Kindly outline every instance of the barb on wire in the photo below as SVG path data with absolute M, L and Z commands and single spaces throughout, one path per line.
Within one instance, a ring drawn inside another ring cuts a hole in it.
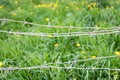
M 85 29 L 93 29 L 98 30 L 111 29 L 115 29 L 120 28 L 120 26 L 116 27 L 118 26 L 114 27 L 106 28 L 92 27 L 83 27 L 69 26 L 60 26 L 46 25 L 38 24 L 30 22 L 24 21 L 15 20 L 3 18 L 0 18 L 0 21 L 5 22 L 12 22 L 26 24 L 30 24 L 30 25 L 43 27 L 50 28 L 71 28 L 72 30 L 72 28 Z

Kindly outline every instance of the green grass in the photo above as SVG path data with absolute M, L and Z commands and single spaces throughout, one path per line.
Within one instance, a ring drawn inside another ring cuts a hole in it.
M 3 64 L 2 68 L 7 67 L 19 67 L 36 66 L 48 63 L 55 62 L 65 62 L 69 61 L 87 59 L 92 57 L 93 56 L 101 57 L 102 56 L 109 56 L 114 55 L 115 51 L 120 51 L 120 34 L 115 34 L 95 36 L 91 36 L 57 37 L 41 37 L 33 36 L 8 34 L 4 33 L 0 33 L 0 61 L 4 63 Z M 16 20 L 26 21 L 38 24 L 41 24 L 48 25 L 49 22 L 51 25 L 65 26 L 69 26 L 86 27 L 94 27 L 96 26 L 100 28 L 108 28 L 118 26 L 120 25 L 120 4 L 119 6 L 120 1 L 118 0 L 73 0 L 75 1 L 69 0 L 57 0 L 59 1 L 53 0 L 0 0 L 0 7 L 3 6 L 3 8 L 0 8 L 0 18 L 6 18 Z M 0 80 L 76 80 L 119 80 L 120 78 L 120 72 L 118 71 L 100 70 L 86 70 L 66 69 L 62 69 L 56 68 L 58 69 L 46 68 L 48 69 L 43 68 L 45 69 L 26 70 L 4 71 L 0 71 Z M 49 28 L 45 28 L 42 26 L 24 25 L 21 23 L 7 22 L 3 25 L 2 26 L 2 21 L 0 21 L 0 30 L 4 30 L 18 32 L 16 31 L 25 32 L 36 32 L 53 33 L 68 32 L 69 29 Z M 109 59 L 101 59 L 97 61 L 95 60 L 84 62 L 80 62 L 66 65 L 60 64 L 62 65 L 51 65 L 55 67 L 59 66 L 61 67 L 68 66 L 72 65 L 77 68 L 81 67 L 82 68 L 120 68 L 119 59 L 120 58 L 113 58 Z M 72 29 L 71 32 L 77 31 L 77 32 L 82 30 L 76 29 Z M 50 21 L 48 22 L 44 20 L 49 17 Z M 38 7 L 39 3 L 40 4 L 44 7 Z M 93 3 L 95 2 L 97 3 L 94 7 Z M 77 43 L 81 44 L 79 45 L 81 46 L 76 46 Z M 53 45 L 58 44 L 57 48 Z M 82 54 L 83 50 L 86 53 Z M 18 10 L 18 7 L 20 7 L 20 10 Z M 90 31 L 89 29 L 85 31 Z M 47 6 L 47 5 L 51 5 L 52 6 Z

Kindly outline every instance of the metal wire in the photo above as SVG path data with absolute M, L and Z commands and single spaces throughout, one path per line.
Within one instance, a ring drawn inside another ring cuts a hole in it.
M 53 28 L 51 27 L 56 28 L 69 28 L 69 31 L 66 33 L 47 33 L 39 32 L 41 33 L 29 32 L 18 32 L 10 31 L 0 30 L 1 33 L 5 33 L 19 35 L 25 35 L 34 36 L 49 37 L 49 36 L 52 37 L 63 37 L 78 36 L 92 36 L 101 35 L 112 34 L 116 34 L 120 33 L 120 27 L 116 27 L 104 28 L 100 28 L 96 27 L 98 28 L 94 27 L 82 27 L 84 28 L 79 27 L 67 26 L 61 27 L 63 26 L 58 26 L 44 25 L 37 24 L 29 22 L 24 21 L 20 21 L 3 18 L 0 18 L 0 20 L 4 23 L 9 22 L 13 22 L 25 24 L 28 24 L 36 26 L 46 27 Z M 72 30 L 73 28 L 86 29 L 95 29 L 93 31 L 89 32 L 79 32 L 81 31 L 77 32 L 70 32 L 71 28 Z
M 28 70 L 41 69 L 46 69 L 50 68 L 55 69 L 71 69 L 84 70 L 103 70 L 116 71 L 120 71 L 120 69 L 115 68 L 117 69 L 113 68 L 83 68 L 69 67 L 62 67 L 48 66 L 36 66 L 32 67 L 27 67 L 21 68 L 17 67 L 11 68 L 13 67 L 4 68 L 0 68 L 0 71 L 9 71 L 22 70 Z
M 85 29 L 97 29 L 101 30 L 108 29 L 116 29 L 117 25 L 116 27 L 105 28 L 93 27 L 83 27 L 69 26 L 59 26 L 49 25 L 51 24 L 48 25 L 38 24 L 30 22 L 24 21 L 15 20 L 3 18 L 0 18 L 0 22 L 1 21 L 5 24 L 7 22 L 12 22 L 25 24 L 29 24 L 35 26 L 45 27 L 50 28 L 72 28 Z M 120 29 L 120 26 L 118 26 L 119 27 Z
M 29 24 L 31 25 L 44 27 L 55 28 L 66 28 L 73 29 L 71 28 L 86 29 L 94 29 L 94 31 L 90 32 L 76 32 L 60 33 L 42 33 L 26 32 L 16 32 L 10 31 L 0 30 L 1 33 L 4 33 L 18 35 L 24 35 L 35 36 L 50 37 L 63 37 L 78 36 L 90 36 L 101 35 L 112 34 L 116 34 L 120 33 L 120 27 L 103 28 L 90 27 L 86 27 L 80 28 L 82 27 L 67 26 L 59 26 L 43 25 L 37 24 L 29 22 L 24 21 L 20 21 L 3 18 L 0 18 L 0 19 L 2 22 L 2 24 L 5 24 L 7 22 L 13 22 L 25 24 Z M 119 56 L 106 56 L 104 57 L 97 57 L 94 59 L 93 58 L 81 60 L 71 61 L 65 62 L 61 62 L 47 63 L 42 65 L 29 67 L 12 67 L 0 68 L 0 71 L 13 70 L 11 71 L 18 70 L 28 70 L 37 69 L 41 69 L 45 68 L 45 69 L 49 68 L 58 69 L 72 69 L 87 70 L 111 70 L 120 71 L 120 69 L 104 68 L 84 68 L 72 67 L 68 67 L 52 66 L 50 65 L 57 64 L 69 64 L 73 63 L 82 62 L 94 60 L 97 60 L 102 59 L 115 58 Z
M 87 68 L 73 67 L 67 67 L 53 66 L 50 65 L 54 64 L 63 64 L 63 65 L 68 63 L 71 64 L 69 63 L 83 62 L 87 61 L 96 60 L 102 59 L 115 58 L 119 56 L 107 56 L 105 57 L 98 57 L 94 59 L 93 58 L 81 60 L 72 61 L 64 62 L 58 62 L 45 64 L 37 66 L 27 67 L 12 67 L 0 68 L 0 71 L 7 71 L 11 70 L 9 71 L 20 70 L 27 70 L 40 69 L 46 69 L 50 68 L 55 69 L 73 69 L 86 70 L 111 70 L 120 71 L 120 69 L 108 68 Z

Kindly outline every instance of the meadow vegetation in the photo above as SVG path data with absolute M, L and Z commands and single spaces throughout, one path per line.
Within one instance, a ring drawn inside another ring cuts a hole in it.
M 106 59 L 94 60 L 83 62 L 64 64 L 55 64 L 50 66 L 58 67 L 62 67 L 71 66 L 77 68 L 120 68 L 119 58 L 120 54 L 120 33 L 104 35 L 88 36 L 76 36 L 66 37 L 68 36 L 60 37 L 52 37 L 52 35 L 48 35 L 47 37 L 34 36 L 0 33 L 0 68 L 11 67 L 29 67 L 41 65 L 49 63 L 60 62 L 64 62 L 80 60 L 88 59 L 90 58 L 95 59 L 96 57 L 109 56 L 117 56 L 119 57 Z M 106 28 L 117 27 L 119 31 L 120 19 L 120 0 L 0 0 L 0 18 L 3 18 L 15 20 L 25 21 L 42 25 L 48 25 L 64 27 L 65 26 L 73 26 L 80 27 L 76 29 L 71 29 L 70 32 L 81 32 L 82 30 L 80 28 L 85 28 L 84 32 L 88 32 L 92 30 L 86 27 Z M 120 80 L 120 71 L 98 70 L 79 70 L 75 69 L 47 68 L 42 69 L 24 70 L 16 70 L 0 71 L 0 80 Z M 0 22 L 0 30 L 10 31 L 17 32 L 25 32 L 60 33 L 68 33 L 70 28 L 47 28 L 43 26 L 34 26 L 30 24 L 26 24 L 7 21 L 3 23 L 2 19 Z

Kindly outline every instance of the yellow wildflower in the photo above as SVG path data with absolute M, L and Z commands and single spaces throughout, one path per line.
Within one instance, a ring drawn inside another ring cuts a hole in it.
M 91 7 L 88 9 L 92 10 L 94 8 Z
M 117 51 L 114 53 L 118 56 L 120 56 L 120 52 L 118 51 Z
M 96 56 L 91 56 L 93 60 L 94 58 L 95 60 Z
M 88 5 L 87 8 L 91 10 L 93 9 L 91 5 Z
M 69 4 L 73 5 L 75 4 L 75 1 L 74 1 Z
M 95 2 L 93 3 L 92 4 L 94 8 L 96 6 L 96 2 Z
M 45 4 L 41 4 L 40 7 L 43 8 L 47 7 L 47 5 Z
M 13 12 L 11 14 L 14 16 L 18 15 L 17 14 Z
M 111 6 L 111 10 L 112 9 L 115 7 Z
M 106 7 L 107 11 L 109 8 L 107 5 Z
M 82 50 L 81 54 L 85 54 L 84 50 L 83 52 Z
M 18 0 L 17 0 L 13 3 L 18 4 Z
M 52 5 L 54 6 L 52 7 L 56 8 L 58 5 L 58 3 L 56 3 Z
M 82 3 L 83 6 L 85 3 L 85 1 L 80 2 Z
M 68 7 L 67 5 L 66 9 L 70 8 Z
M 75 77 L 74 80 L 77 80 Z
M 46 5 L 48 6 L 46 7 L 51 7 L 52 5 L 52 3 L 50 3 Z
M 52 37 L 53 36 L 49 34 L 48 37 Z
M 88 57 L 84 56 L 82 57 L 86 59 Z
M 48 18 L 46 18 L 45 21 L 49 22 L 50 19 Z
M 79 8 L 80 7 L 75 7 L 75 10 L 78 10 Z
M 96 2 L 94 2 L 93 5 L 96 5 Z
M 88 5 L 87 8 L 90 8 L 91 6 L 92 5 Z
M 36 6 L 38 7 L 38 8 L 42 6 L 40 4 Z
M 21 7 L 18 7 L 18 10 L 21 10 Z
M 2 7 L 4 6 L 0 6 L 0 9 L 4 8 Z
M 59 46 L 57 45 L 59 44 L 54 44 L 55 47 Z
M 3 63 L 1 61 L 0 63 L 0 67 L 2 67 Z
M 78 43 L 75 45 L 79 47 L 81 45 Z
M 37 8 L 37 5 L 34 5 L 34 8 Z

